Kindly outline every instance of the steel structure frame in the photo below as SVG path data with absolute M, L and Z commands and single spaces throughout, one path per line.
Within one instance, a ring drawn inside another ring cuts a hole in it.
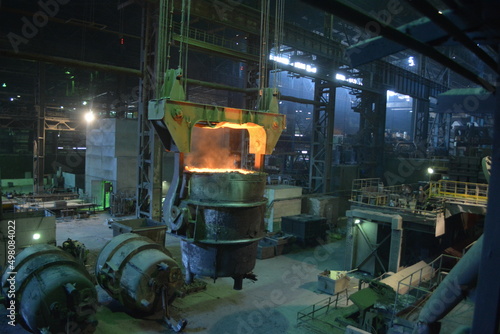
M 496 93 L 496 100 L 492 162 L 488 202 L 488 210 L 486 216 L 481 261 L 479 267 L 475 309 L 471 333 L 497 333 L 500 322 L 500 282 L 498 278 L 500 271 L 498 264 L 500 256 L 500 243 L 496 240 L 500 234 L 500 225 L 497 220 L 500 215 L 500 208 L 497 197 L 500 192 L 500 176 L 498 168 L 500 164 L 500 151 L 498 147 L 500 140 L 500 99 Z M 436 9 L 425 1 L 416 2 L 412 5 L 420 11 L 433 18 L 437 18 L 437 22 L 441 28 L 472 51 L 486 64 L 500 73 L 500 46 L 499 1 L 483 1 L 475 3 L 465 4 L 451 0 L 443 1 L 458 15 L 467 20 L 472 15 L 478 15 L 482 21 L 478 30 L 483 40 L 494 46 L 497 58 L 495 63 L 483 54 L 462 31 L 450 21 L 445 18 L 438 17 Z M 381 35 L 419 52 L 431 58 L 465 77 L 492 92 L 497 92 L 500 85 L 498 78 L 493 85 L 485 80 L 439 52 L 432 46 L 423 42 L 410 37 L 388 25 L 383 24 L 372 17 L 357 11 L 339 1 L 326 1 L 313 0 L 308 2 L 342 17 L 348 19 L 358 25 L 363 26 L 370 22 L 379 24 Z
M 421 99 L 413 99 L 413 110 L 415 114 L 414 132 L 414 140 L 417 146 L 421 149 L 425 150 L 428 143 L 429 123 L 429 101 Z
M 425 107 L 430 96 L 436 96 L 447 89 L 447 87 L 383 61 L 377 61 L 359 67 L 359 76 L 363 78 L 363 84 L 359 85 L 334 79 L 336 69 L 348 65 L 343 55 L 345 47 L 339 43 L 327 38 L 300 28 L 287 24 L 283 43 L 296 49 L 314 54 L 322 58 L 327 66 L 319 67 L 316 73 L 307 72 L 289 65 L 279 64 L 282 70 L 293 72 L 316 81 L 314 98 L 311 102 L 314 106 L 311 144 L 309 157 L 309 190 L 313 192 L 331 192 L 333 135 L 335 99 L 334 91 L 337 86 L 344 86 L 359 89 L 365 92 L 362 98 L 368 98 L 366 94 L 378 96 L 375 111 L 377 121 L 373 121 L 370 113 L 364 114 L 362 125 L 364 132 L 376 133 L 374 140 L 364 138 L 363 144 L 372 141 L 369 145 L 371 152 L 383 152 L 383 146 L 385 122 L 385 91 L 389 89 L 421 99 L 423 107 L 418 115 L 428 118 L 428 111 Z M 161 160 L 161 153 L 158 141 L 145 117 L 147 105 L 142 105 L 139 111 L 139 123 L 140 147 L 138 168 L 139 178 L 137 197 L 137 216 L 160 219 L 161 185 Z M 231 12 L 231 21 L 220 16 L 213 4 L 205 0 L 192 4 L 191 14 L 223 25 L 230 26 L 255 34 L 260 34 L 260 16 L 242 5 L 224 9 Z M 257 51 L 243 54 L 232 49 L 231 43 L 191 28 L 185 43 L 198 50 L 217 54 L 237 60 L 257 63 L 259 58 Z M 143 35 L 143 53 L 142 71 L 144 75 L 141 87 L 142 92 L 141 99 L 144 103 L 148 100 L 146 91 L 154 80 L 154 37 L 157 33 L 152 26 L 150 17 L 154 4 L 145 3 L 147 13 Z M 368 175 L 381 174 L 383 155 L 377 154 L 371 166 L 378 166 L 378 171 L 369 171 Z M 427 131 L 422 129 L 420 136 L 425 136 Z M 174 33 L 172 37 L 175 40 L 181 38 Z M 222 85 L 215 89 L 226 89 Z M 365 104 L 371 103 L 371 98 Z M 248 93 L 255 93 L 248 89 Z
M 138 166 L 138 179 L 136 207 L 136 214 L 138 218 L 149 218 L 159 221 L 161 220 L 162 180 L 161 176 L 162 166 L 162 151 L 161 143 L 151 123 L 148 119 L 148 101 L 152 99 L 156 82 L 155 63 L 155 59 L 156 45 L 155 41 L 158 31 L 158 27 L 153 24 L 155 6 L 148 2 L 144 2 L 143 13 L 141 68 L 143 75 L 140 81 L 138 120 L 139 143 Z
M 33 149 L 34 156 L 33 167 L 34 187 L 33 192 L 36 194 L 43 190 L 43 185 L 45 161 L 45 139 L 46 135 L 45 118 L 45 89 L 46 85 L 45 70 L 45 63 L 39 63 L 38 70 L 37 86 L 36 87 L 37 91 L 35 95 L 36 99 L 36 103 L 35 107 L 37 114 L 37 126 L 36 139 L 34 143 L 34 151 Z
M 450 146 L 449 148 L 450 140 L 451 123 L 452 113 L 436 113 L 432 123 L 430 125 L 430 129 L 429 129 L 431 133 L 428 137 L 428 147 L 431 147 L 439 152 L 449 152 Z
M 312 192 L 321 192 L 326 193 L 331 191 L 332 179 L 332 166 L 333 144 L 334 123 L 336 91 L 337 86 L 329 81 L 319 80 L 315 81 L 314 100 L 321 103 L 314 105 L 312 121 L 312 132 L 309 177 L 309 190 Z
M 353 109 L 360 114 L 360 128 L 358 134 L 358 142 L 356 146 L 356 150 L 361 170 L 364 178 L 375 177 L 382 177 L 384 170 L 384 144 L 385 132 L 386 110 L 386 94 L 377 94 L 365 91 L 362 91 L 357 94 L 360 102 Z

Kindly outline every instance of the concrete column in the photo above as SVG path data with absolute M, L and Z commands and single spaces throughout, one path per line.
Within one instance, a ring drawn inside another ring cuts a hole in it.
M 392 227 L 390 245 L 390 252 L 388 270 L 392 272 L 397 273 L 400 266 L 401 254 L 401 250 L 403 234 L 403 227 L 402 225 L 403 221 L 401 216 L 394 216 L 391 221 Z

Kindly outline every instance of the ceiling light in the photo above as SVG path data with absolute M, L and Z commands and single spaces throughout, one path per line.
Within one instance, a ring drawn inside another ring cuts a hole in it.
M 87 123 L 91 123 L 95 118 L 94 112 L 90 111 L 86 113 L 84 117 L 87 122 Z
M 415 66 L 415 63 L 413 55 L 412 57 L 411 55 L 408 59 L 408 64 L 410 67 Z

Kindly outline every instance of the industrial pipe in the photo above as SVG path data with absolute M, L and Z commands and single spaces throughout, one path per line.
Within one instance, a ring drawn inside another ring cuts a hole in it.
M 459 303 L 464 299 L 469 291 L 475 288 L 477 282 L 483 242 L 482 235 L 478 240 L 450 272 L 433 293 L 420 312 L 417 323 L 412 334 L 430 334 L 439 333 L 439 326 L 437 322 L 444 317 Z

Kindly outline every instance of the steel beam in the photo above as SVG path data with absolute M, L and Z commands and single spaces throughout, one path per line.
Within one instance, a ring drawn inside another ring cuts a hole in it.
M 356 67 L 390 55 L 397 53 L 406 49 L 404 46 L 394 41 L 378 36 L 360 42 L 349 47 L 346 51 L 349 56 L 351 66 Z M 441 45 L 444 39 L 448 39 L 449 35 L 445 31 L 441 29 L 429 18 L 424 17 L 397 28 L 397 30 L 410 36 L 420 41 L 433 45 L 439 42 Z M 442 16 L 461 30 L 470 30 L 476 28 L 464 23 L 454 11 L 443 11 Z
M 83 61 L 61 57 L 38 54 L 23 52 L 16 52 L 12 50 L 0 49 L 0 56 L 19 59 L 30 61 L 37 61 L 45 63 L 49 63 L 66 66 L 106 72 L 110 72 L 132 76 L 141 77 L 143 72 L 140 70 L 116 66 L 96 63 Z
M 381 93 L 390 87 L 399 93 L 425 99 L 429 98 L 420 94 L 425 90 L 418 87 L 426 86 L 433 87 L 427 91 L 433 96 L 448 89 L 444 86 L 419 76 L 418 75 L 382 61 L 377 61 L 374 65 L 358 68 L 367 73 L 381 73 L 378 79 L 372 82 L 364 82 L 362 86 L 342 81 L 335 80 L 336 69 L 342 65 L 350 65 L 344 58 L 345 47 L 339 43 L 335 41 L 293 25 L 286 23 L 283 44 L 305 52 L 309 52 L 328 60 L 328 67 L 318 67 L 318 72 L 312 73 L 296 68 L 290 65 L 278 64 L 278 68 L 306 77 L 334 82 L 338 81 L 338 85 Z M 191 15 L 238 29 L 255 35 L 260 35 L 260 13 L 255 9 L 239 4 L 241 3 L 227 4 L 205 0 L 201 0 L 192 4 Z M 236 59 L 244 59 L 241 51 L 231 50 L 228 46 L 224 47 L 215 43 L 217 38 L 206 33 L 190 33 L 189 43 L 193 46 L 208 52 L 216 53 L 222 55 L 225 51 L 225 56 Z M 246 55 L 248 61 L 258 61 L 258 55 L 255 51 Z
M 199 0 L 192 2 L 191 15 L 195 17 L 199 17 L 222 25 L 231 27 L 239 31 L 247 32 L 258 36 L 260 33 L 261 15 L 258 9 L 243 5 L 240 1 L 224 1 Z M 333 41 L 311 31 L 306 30 L 284 21 L 284 29 L 283 44 L 306 52 L 310 52 L 318 56 L 333 59 L 343 59 L 343 47 Z M 180 8 L 181 0 L 176 0 L 176 8 Z M 273 26 L 269 34 L 273 34 Z
M 256 93 L 260 90 L 257 88 L 240 88 L 238 87 L 221 84 L 215 83 L 199 80 L 188 78 L 186 78 L 187 83 L 189 84 L 207 87 L 219 90 L 230 91 L 242 93 Z
M 455 113 L 480 114 L 491 114 L 495 113 L 496 103 L 495 95 L 488 92 L 481 88 L 464 88 L 462 89 L 452 89 L 437 96 L 439 103 L 437 104 L 435 112 L 440 113 Z
M 245 52 L 238 51 L 225 47 L 218 46 L 213 43 L 211 43 L 204 41 L 198 40 L 194 38 L 190 38 L 184 39 L 178 34 L 173 34 L 173 38 L 175 41 L 187 43 L 191 47 L 194 49 L 201 50 L 211 54 L 215 54 L 224 56 L 244 61 L 248 61 L 255 62 L 260 58 L 256 55 Z
M 468 49 L 473 53 L 489 67 L 496 71 L 498 70 L 496 61 L 491 57 L 482 49 L 460 28 L 430 4 L 424 0 L 424 1 L 407 0 L 408 3 L 418 11 L 425 15 L 433 22 Z
M 432 59 L 442 65 L 449 68 L 465 78 L 483 87 L 491 92 L 495 91 L 494 85 L 458 63 L 442 54 L 431 46 L 416 39 L 392 27 L 387 25 L 372 17 L 348 5 L 336 0 L 327 2 L 322 0 L 308 0 L 307 2 L 323 10 L 331 13 L 354 24 L 362 27 L 371 26 L 375 26 L 381 35 L 398 43 L 406 47 L 414 50 Z

